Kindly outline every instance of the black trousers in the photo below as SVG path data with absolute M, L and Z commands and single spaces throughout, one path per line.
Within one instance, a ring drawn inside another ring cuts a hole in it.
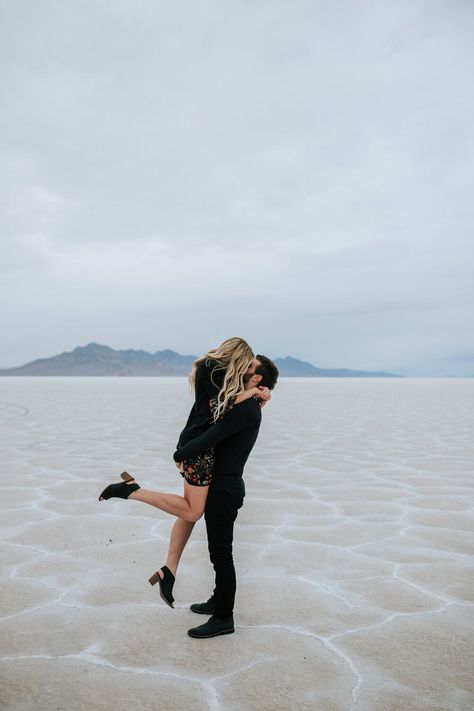
M 213 594 L 216 617 L 225 618 L 233 614 L 236 587 L 236 578 L 233 557 L 233 537 L 234 523 L 238 514 L 238 509 L 242 507 L 245 494 L 245 488 L 243 480 L 239 474 L 234 476 L 216 476 L 210 486 L 205 509 L 205 519 L 207 531 L 209 553 L 215 572 L 215 588 Z

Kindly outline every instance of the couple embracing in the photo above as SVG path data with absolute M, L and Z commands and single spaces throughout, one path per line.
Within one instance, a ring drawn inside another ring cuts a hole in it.
M 189 379 L 195 390 L 195 401 L 179 440 L 173 458 L 184 480 L 184 496 L 142 489 L 130 474 L 123 472 L 122 482 L 107 486 L 101 494 L 99 500 L 116 497 L 144 502 L 177 517 L 172 529 L 166 563 L 149 580 L 152 585 L 159 584 L 161 598 L 172 608 L 174 600 L 172 593 L 179 561 L 196 521 L 204 514 L 207 532 L 209 553 L 215 572 L 215 588 L 208 602 L 193 604 L 190 609 L 195 613 L 211 615 L 206 623 L 188 630 L 189 636 L 197 638 L 207 638 L 234 632 L 233 612 L 236 587 L 236 579 L 232 553 L 234 524 L 245 495 L 243 476 L 244 467 L 257 438 L 261 421 L 261 411 L 270 398 L 278 377 L 278 369 L 270 359 L 262 355 L 254 355 L 250 347 L 243 339 L 235 337 L 229 339 L 194 362 Z

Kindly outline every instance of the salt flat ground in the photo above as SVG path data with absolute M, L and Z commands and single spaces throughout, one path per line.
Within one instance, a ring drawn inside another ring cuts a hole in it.
M 189 639 L 187 629 L 208 619 L 189 612 L 189 603 L 206 600 L 214 587 L 203 522 L 197 523 L 175 586 L 176 609 L 167 608 L 146 580 L 164 561 L 172 518 L 139 502 L 115 500 L 97 503 L 98 492 L 127 468 L 145 486 L 179 493 L 182 481 L 170 458 L 192 401 L 185 379 L 5 378 L 0 379 L 2 468 L 1 497 L 1 709 L 95 710 L 326 711 L 451 711 L 473 709 L 473 550 L 474 488 L 473 467 L 474 381 L 441 379 L 282 379 L 263 415 L 261 434 L 246 469 L 247 498 L 235 526 L 235 555 L 238 577 L 235 634 L 207 640 Z

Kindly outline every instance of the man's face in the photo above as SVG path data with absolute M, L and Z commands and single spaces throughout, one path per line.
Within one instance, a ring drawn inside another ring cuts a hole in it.
M 248 368 L 243 378 L 245 389 L 258 385 L 263 376 L 261 376 L 255 373 L 257 367 L 261 364 L 258 359 L 254 358 Z

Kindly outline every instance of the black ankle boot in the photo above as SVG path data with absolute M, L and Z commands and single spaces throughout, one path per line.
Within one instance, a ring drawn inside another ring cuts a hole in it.
M 172 608 L 174 608 L 173 601 L 174 603 L 174 598 L 172 594 L 172 590 L 175 582 L 175 577 L 166 565 L 160 569 L 163 573 L 163 579 L 157 572 L 148 579 L 151 585 L 159 584 L 161 598 Z
M 122 472 L 121 476 L 124 481 L 119 483 L 108 485 L 102 492 L 99 497 L 99 501 L 103 500 L 107 500 L 111 498 L 118 498 L 127 499 L 131 493 L 141 488 L 137 483 L 131 484 L 125 483 L 129 481 L 133 481 L 133 477 L 126 472 Z

